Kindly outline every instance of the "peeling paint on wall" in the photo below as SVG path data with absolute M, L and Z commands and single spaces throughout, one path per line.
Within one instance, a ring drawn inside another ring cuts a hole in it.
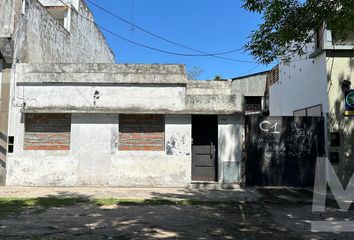
M 188 148 L 187 144 L 186 137 L 180 133 L 176 133 L 176 134 L 172 136 L 167 140 L 166 147 L 166 153 L 169 155 L 184 155 L 182 154 L 188 155 L 191 153 L 187 152 L 186 152 L 183 150 Z

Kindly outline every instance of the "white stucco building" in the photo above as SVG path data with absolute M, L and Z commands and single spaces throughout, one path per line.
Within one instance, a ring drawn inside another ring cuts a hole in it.
M 99 29 L 85 18 L 79 17 L 77 13 L 93 20 L 93 16 L 83 1 L 65 1 L 67 5 L 55 0 L 0 0 L 7 8 L 1 8 L 0 23 L 7 27 L 0 30 L 0 54 L 3 65 L 1 91 L 0 142 L 1 164 L 0 171 L 1 183 L 6 185 L 39 186 L 171 186 L 178 187 L 201 183 L 213 183 L 219 186 L 231 186 L 242 183 L 242 173 L 244 154 L 244 105 L 248 102 L 250 113 L 255 109 L 259 112 L 265 89 L 265 73 L 224 81 L 187 81 L 184 65 L 172 64 L 114 64 L 114 57 Z
M 233 81 L 214 81 L 200 82 L 187 80 L 184 65 L 125 65 L 103 64 L 17 64 L 16 69 L 16 91 L 22 96 L 15 96 L 15 104 L 10 107 L 10 117 L 9 136 L 14 138 L 14 145 L 12 151 L 8 153 L 6 182 L 8 185 L 65 186 L 102 185 L 107 186 L 187 186 L 192 182 L 216 182 L 222 185 L 232 184 L 240 182 L 244 129 L 242 95 L 232 89 Z
M 269 91 L 270 105 L 270 116 L 324 116 L 326 125 L 326 154 L 337 169 L 340 176 L 345 183 L 352 175 L 354 168 L 353 153 L 354 149 L 353 138 L 354 122 L 351 116 L 346 116 L 346 105 L 345 103 L 346 93 L 343 88 L 344 80 L 353 82 L 354 76 L 353 64 L 354 50 L 354 39 L 352 34 L 349 34 L 347 39 L 343 41 L 336 39 L 331 30 L 325 26 L 315 31 L 314 42 L 306 45 L 304 49 L 307 53 L 305 55 L 295 57 L 288 63 L 280 63 L 278 67 L 279 73 L 277 78 L 271 86 Z

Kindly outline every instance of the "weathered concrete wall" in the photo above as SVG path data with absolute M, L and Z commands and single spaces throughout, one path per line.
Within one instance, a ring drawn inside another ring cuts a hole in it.
M 344 117 L 345 105 L 345 97 L 341 87 L 341 82 L 344 80 L 348 80 L 352 82 L 352 87 L 354 84 L 354 80 L 353 57 L 328 57 L 327 66 L 328 88 L 329 114 L 328 112 L 328 134 L 331 132 L 338 132 L 340 135 L 340 147 L 331 147 L 328 141 L 329 148 L 329 152 L 338 152 L 339 154 L 338 174 L 345 185 L 353 175 L 354 169 L 354 122 L 352 117 Z
M 95 64 L 76 65 L 72 64 L 50 65 L 33 65 L 19 64 L 17 67 L 16 81 L 18 85 L 18 92 L 22 92 L 19 102 L 26 101 L 26 109 L 33 109 L 56 112 L 60 111 L 67 112 L 85 112 L 136 113 L 179 112 L 186 109 L 185 92 L 185 86 L 187 82 L 185 75 L 185 70 L 183 65 L 129 65 Z M 94 98 L 94 95 L 97 90 L 99 94 L 99 98 Z
M 108 185 L 109 181 L 109 172 L 112 170 L 119 170 L 117 169 L 112 169 L 113 165 L 110 159 L 111 152 L 116 150 L 113 139 L 117 139 L 118 133 L 117 129 L 118 123 L 118 114 L 72 114 L 72 153 L 78 161 L 78 168 L 76 174 L 78 177 L 76 185 Z
M 242 150 L 245 134 L 244 123 L 244 119 L 242 115 L 219 115 L 218 120 L 218 170 L 219 182 L 223 184 L 227 184 L 240 183 L 241 179 L 241 166 L 243 154 Z
M 3 38 L 11 37 L 13 35 L 16 25 L 15 23 L 20 13 L 21 12 L 17 11 L 21 5 L 21 1 L 19 0 L 0 0 L 0 39 Z
M 110 63 L 114 62 L 114 58 L 113 54 L 108 46 L 104 37 L 100 31 L 95 25 L 73 12 L 71 18 L 71 27 L 69 32 L 57 22 L 43 6 L 35 0 L 29 0 L 29 8 L 26 17 L 21 19 L 21 26 L 26 32 L 26 43 L 22 48 L 28 49 L 24 57 L 27 55 L 27 61 L 20 61 L 22 62 L 45 63 L 57 63 L 61 62 L 70 63 Z M 93 16 L 84 2 L 80 1 L 78 10 L 79 14 L 84 16 L 93 21 Z
M 12 62 L 12 59 L 17 59 L 21 62 L 46 63 L 62 62 L 69 63 L 114 63 L 114 55 L 107 44 L 103 35 L 95 25 L 78 15 L 75 11 L 71 11 L 70 26 L 70 32 L 58 23 L 38 0 L 27 0 L 28 3 L 25 14 L 21 14 L 22 1 L 12 0 L 1 0 L 1 4 L 6 5 L 6 8 L 1 7 L 0 16 L 0 22 L 5 18 L 4 26 L 10 29 L 1 28 L 0 37 L 0 52 L 8 58 L 7 62 Z M 94 20 L 90 11 L 84 2 L 80 0 L 77 4 L 79 14 L 91 20 Z
M 113 166 L 114 172 L 111 173 L 110 185 L 131 186 L 188 186 L 191 180 L 191 115 L 165 115 L 165 152 L 127 151 L 116 151 L 111 157 Z
M 232 84 L 232 93 L 237 94 L 235 95 L 252 96 L 263 96 L 265 95 L 266 87 L 266 78 L 267 72 L 263 72 L 259 74 L 255 74 L 248 76 L 233 79 Z
M 120 64 L 116 65 L 112 64 L 18 64 L 16 68 L 16 81 L 18 85 L 18 92 L 22 92 L 21 103 L 25 98 L 26 106 L 25 110 L 31 111 L 72 112 L 86 112 L 155 113 L 167 113 L 228 114 L 242 112 L 242 94 L 231 94 L 231 81 L 224 82 L 212 81 L 187 81 L 184 65 L 162 65 L 158 64 L 148 65 Z M 95 101 L 93 95 L 97 89 L 101 97 Z
M 16 142 L 15 152 L 8 157 L 7 170 L 7 185 L 44 186 L 117 186 L 125 187 L 140 186 L 148 187 L 155 186 L 181 187 L 188 186 L 191 181 L 191 163 L 192 159 L 191 152 L 191 115 L 165 115 L 165 150 L 160 152 L 138 151 L 118 151 L 119 137 L 119 114 L 72 114 L 71 137 L 71 148 L 67 151 L 29 151 L 23 150 L 23 143 L 24 125 L 23 121 L 15 127 Z M 220 115 L 218 125 L 219 137 L 218 170 L 219 168 L 218 178 L 220 184 L 232 184 L 240 182 L 240 177 L 244 131 L 243 117 L 239 115 Z M 23 118 L 19 112 L 16 120 L 20 122 Z
M 190 183 L 191 175 L 191 115 L 165 115 L 165 138 L 166 144 L 165 151 L 157 152 L 135 151 L 118 151 L 118 140 L 119 118 L 118 114 L 72 114 L 71 150 L 67 151 L 23 151 L 23 143 L 24 123 L 22 122 L 16 126 L 16 145 L 15 152 L 9 155 L 7 170 L 7 185 L 46 186 L 50 185 L 61 186 L 88 186 L 92 185 L 113 186 L 186 186 Z M 21 115 L 17 114 L 17 121 L 21 121 Z
M 191 180 L 191 114 L 222 114 L 219 118 L 219 179 L 221 184 L 229 184 L 240 182 L 240 172 L 242 155 L 243 119 L 240 114 L 242 110 L 242 93 L 232 94 L 232 81 L 222 82 L 213 81 L 207 82 L 186 81 L 184 65 L 124 65 L 102 64 L 17 64 L 16 75 L 10 80 L 16 83 L 16 87 L 10 91 L 13 95 L 10 134 L 15 136 L 15 152 L 9 155 L 7 174 L 7 185 L 40 185 L 77 186 L 90 185 L 119 186 L 187 186 Z M 72 118 L 70 151 L 23 151 L 24 124 L 22 112 L 56 113 L 61 112 L 72 112 Z M 119 113 L 142 113 L 165 114 L 165 144 L 164 151 L 119 151 Z M 43 165 L 44 171 L 38 171 L 39 163 Z M 193 106 L 191 99 L 200 101 Z M 94 98 L 96 90 L 100 94 Z M 58 162 L 58 167 L 53 167 Z
M 18 23 L 21 18 L 21 14 L 20 9 L 21 9 L 22 1 L 20 0 L 0 0 L 0 51 L 1 55 L 5 58 L 7 62 L 12 62 L 13 58 L 14 50 L 14 41 L 13 37 L 16 32 L 16 30 Z
M 146 113 L 158 111 L 180 111 L 185 109 L 185 103 L 184 94 L 185 88 L 181 87 L 166 86 L 162 87 L 156 86 L 91 86 L 57 86 L 26 86 L 18 87 L 19 91 L 23 90 L 26 100 L 26 109 L 40 109 L 57 112 L 59 111 L 68 112 L 112 112 L 139 113 Z M 95 91 L 98 91 L 100 95 L 99 100 L 94 98 Z
M 8 153 L 7 159 L 6 176 L 6 185 L 39 186 L 69 186 L 77 184 L 77 171 L 79 162 L 74 157 L 71 150 L 69 151 L 46 151 L 42 150 L 32 151 L 24 151 L 24 132 L 25 134 L 24 118 L 17 107 L 17 111 L 12 112 L 11 116 L 10 135 L 15 136 L 14 153 Z
M 108 84 L 187 84 L 185 66 L 181 64 L 94 64 L 64 64 L 17 64 L 16 68 L 17 78 L 17 82 L 30 83 L 74 83 L 89 84 L 93 83 L 98 85 L 103 83 Z
M 3 173 L 6 165 L 6 161 L 7 141 L 8 135 L 17 137 L 14 133 L 15 123 L 10 121 L 17 118 L 20 109 L 28 99 L 21 98 L 21 95 L 16 87 L 11 83 L 16 83 L 16 65 L 18 62 L 47 63 L 59 62 L 70 63 L 114 63 L 114 56 L 100 30 L 93 24 L 78 15 L 72 10 L 71 17 L 70 32 L 59 24 L 41 4 L 36 0 L 26 0 L 26 8 L 22 12 L 22 0 L 0 0 L 0 53 L 5 59 L 6 64 L 4 68 L 1 90 L 0 141 L 0 185 L 2 184 L 5 177 Z M 74 7 L 81 15 L 93 20 L 93 16 L 84 2 L 80 0 L 72 0 Z M 10 129 L 10 135 L 8 129 L 9 124 L 12 129 Z M 58 2 L 47 0 L 46 3 L 53 2 Z
M 187 108 L 194 112 L 201 113 L 201 114 L 220 113 L 230 114 L 243 111 L 242 100 L 242 94 L 232 94 L 231 87 L 231 81 L 194 81 L 190 80 L 187 85 L 186 100 Z

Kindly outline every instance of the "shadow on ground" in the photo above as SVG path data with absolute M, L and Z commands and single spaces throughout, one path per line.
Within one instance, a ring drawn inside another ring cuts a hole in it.
M 248 239 L 353 239 L 354 235 L 334 233 L 327 234 L 311 233 L 309 220 L 344 219 L 354 220 L 353 212 L 344 213 L 331 209 L 328 213 L 316 214 L 311 213 L 311 205 L 307 203 L 249 201 L 233 201 L 224 196 L 228 195 L 222 191 L 212 190 L 198 191 L 186 189 L 177 194 L 153 192 L 151 199 L 94 199 L 89 195 L 72 194 L 64 191 L 55 196 L 49 195 L 44 198 L 22 199 L 11 199 L 1 198 L 0 203 L 3 215 L 0 219 L 0 239 L 157 239 Z M 213 196 L 218 193 L 220 197 L 218 202 Z

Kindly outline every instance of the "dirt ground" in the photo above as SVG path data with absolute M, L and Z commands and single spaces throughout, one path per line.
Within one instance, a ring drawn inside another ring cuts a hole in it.
M 354 210 L 344 213 L 332 208 L 325 213 L 317 214 L 311 213 L 311 205 L 307 204 L 273 203 L 230 203 L 224 204 L 176 205 L 126 205 L 97 206 L 90 204 L 79 204 L 74 206 L 60 207 L 53 207 L 41 212 L 35 207 L 19 214 L 15 214 L 0 219 L 0 239 L 118 239 L 258 239 L 354 239 L 354 234 L 322 233 L 310 233 L 310 221 L 331 219 L 332 220 L 354 220 Z
M 340 211 L 335 201 L 327 200 L 327 208 L 325 213 L 312 213 L 312 190 L 307 190 L 284 188 L 264 188 L 223 191 L 180 189 L 116 189 L 30 188 L 0 188 L 0 239 L 27 239 L 31 240 L 52 239 L 198 239 L 202 240 L 215 239 L 233 239 L 258 240 L 269 239 L 273 240 L 296 239 L 320 240 L 325 239 L 336 240 L 343 239 L 347 240 L 354 239 L 354 228 L 352 233 L 321 233 L 311 232 L 311 221 L 354 221 L 354 209 L 347 212 Z M 102 199 L 103 204 L 96 204 L 98 199 Z M 25 197 L 20 201 L 18 197 Z

